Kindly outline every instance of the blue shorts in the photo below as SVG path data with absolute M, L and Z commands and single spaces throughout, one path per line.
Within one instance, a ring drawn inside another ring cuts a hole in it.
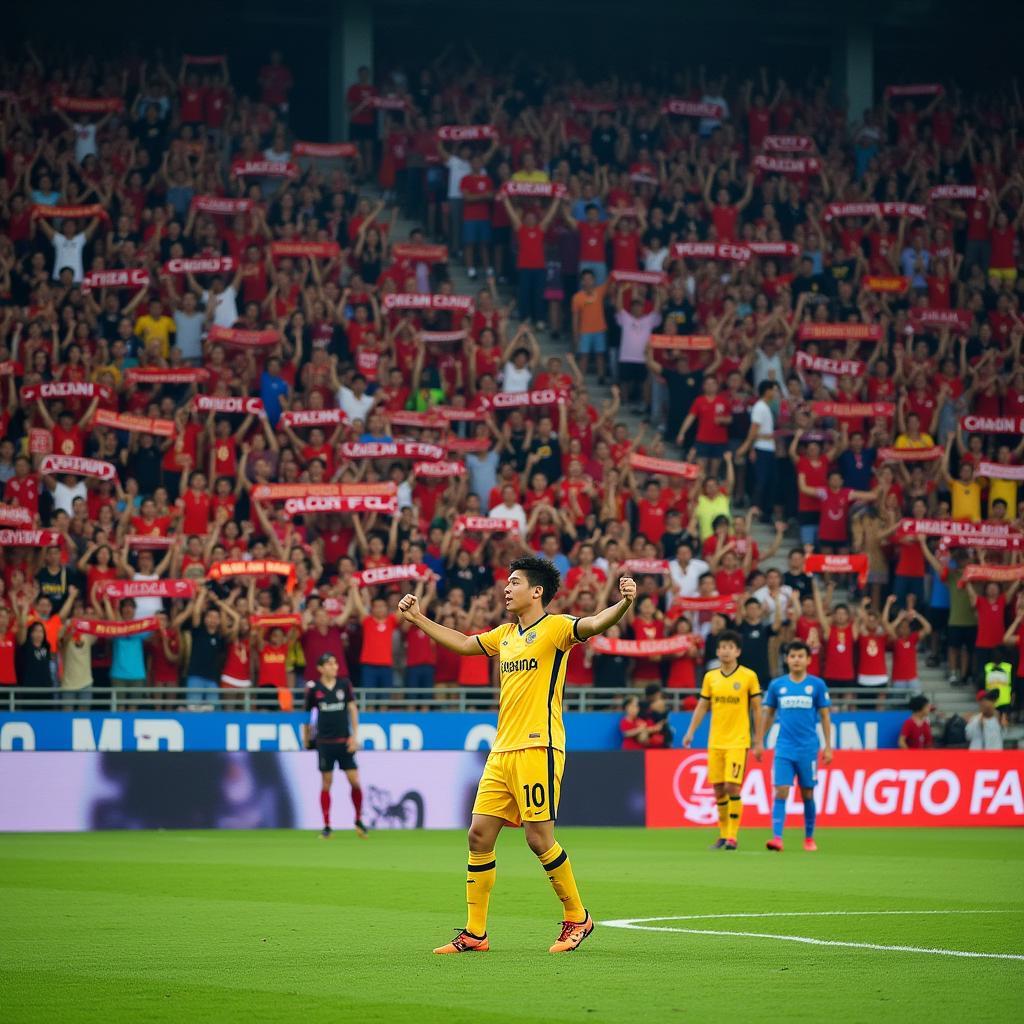
M 698 457 L 708 459 L 721 459 L 728 449 L 728 445 L 723 443 L 709 443 L 697 441 L 695 446 Z
M 390 666 L 383 666 L 362 664 L 360 671 L 360 688 L 383 689 L 394 687 L 394 669 Z
M 799 784 L 802 789 L 813 789 L 817 782 L 817 754 L 810 756 L 804 755 L 797 757 L 781 756 L 776 752 L 773 762 L 772 773 L 774 786 L 792 786 L 795 780 L 799 780 Z
M 488 244 L 491 240 L 491 225 L 488 219 L 471 220 L 465 219 L 462 224 L 462 236 L 463 244 Z
M 607 342 L 605 332 L 591 332 L 580 334 L 579 351 L 580 354 L 604 354 L 607 350 Z

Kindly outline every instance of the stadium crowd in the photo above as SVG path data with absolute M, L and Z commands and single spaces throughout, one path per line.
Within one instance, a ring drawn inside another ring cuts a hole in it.
M 490 660 L 455 658 L 395 616 L 398 596 L 414 586 L 428 614 L 470 633 L 500 621 L 506 565 L 523 551 L 545 554 L 562 570 L 563 588 L 552 610 L 581 615 L 603 605 L 623 573 L 639 579 L 639 599 L 624 628 L 570 653 L 568 686 L 693 688 L 715 660 L 716 635 L 736 627 L 744 638 L 743 661 L 766 682 L 779 670 L 779 644 L 798 636 L 815 652 L 811 668 L 840 695 L 889 687 L 919 691 L 918 652 L 956 683 L 992 691 L 1004 717 L 1024 674 L 1022 494 L 1024 439 L 1020 225 L 1024 210 L 1021 97 L 1014 90 L 973 97 L 932 85 L 889 88 L 877 110 L 847 114 L 830 103 L 825 85 L 689 76 L 669 87 L 497 73 L 452 54 L 433 66 L 374 79 L 364 70 L 348 91 L 351 139 L 325 145 L 296 139 L 287 124 L 292 71 L 273 53 L 252 96 L 237 93 L 224 56 L 184 56 L 177 68 L 125 60 L 67 62 L 34 53 L 0 64 L 0 483 L 0 685 L 54 688 L 71 707 L 99 688 L 188 686 L 192 703 L 229 705 L 254 685 L 273 707 L 291 707 L 290 685 L 333 650 L 359 687 L 490 685 Z M 458 295 L 450 271 L 459 264 L 477 284 Z M 769 547 L 752 537 L 758 520 L 775 530 Z M 421 225 L 399 239 L 399 214 Z

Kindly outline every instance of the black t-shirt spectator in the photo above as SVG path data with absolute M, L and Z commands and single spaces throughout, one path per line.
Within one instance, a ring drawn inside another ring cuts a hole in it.
M 562 477 L 562 453 L 558 437 L 553 432 L 546 441 L 536 437 L 529 448 L 529 455 L 537 454 L 541 456 L 534 462 L 531 472 L 543 472 L 549 483 L 554 483 Z
M 51 572 L 45 566 L 36 573 L 35 579 L 39 586 L 40 596 L 45 596 L 51 599 L 54 611 L 59 610 L 66 600 L 68 593 L 68 589 L 72 581 L 71 575 L 66 567 L 62 567 L 55 572 Z
M 191 629 L 192 642 L 187 675 L 214 681 L 219 681 L 225 655 L 225 643 L 223 635 L 218 632 L 210 633 L 203 624 Z
M 630 658 L 620 655 L 609 654 L 603 655 L 599 654 L 594 656 L 593 661 L 594 685 L 598 687 L 612 688 L 626 686 Z
M 794 574 L 788 571 L 784 573 L 783 582 L 799 595 L 800 600 L 809 597 L 813 597 L 812 577 L 806 573 Z
M 598 126 L 593 129 L 591 137 L 591 146 L 599 162 L 603 164 L 609 164 L 614 162 L 618 135 L 617 130 L 612 124 L 606 127 Z
M 743 638 L 741 661 L 743 665 L 749 668 L 757 674 L 760 681 L 762 690 L 766 689 L 771 679 L 771 672 L 769 656 L 769 643 L 776 631 L 767 623 L 763 621 L 756 624 L 741 622 L 736 629 Z
M 140 445 L 130 457 L 128 461 L 128 473 L 138 481 L 140 493 L 144 495 L 152 494 L 161 484 L 161 465 L 163 454 L 155 445 L 144 446 Z

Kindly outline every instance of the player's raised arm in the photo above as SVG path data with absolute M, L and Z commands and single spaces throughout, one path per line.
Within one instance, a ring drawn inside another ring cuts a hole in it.
M 636 585 L 635 580 L 629 577 L 622 577 L 619 582 L 621 600 L 598 613 L 580 618 L 576 624 L 576 635 L 581 641 L 603 633 L 620 621 L 635 599 L 636 591 Z
M 428 618 L 419 608 L 419 601 L 415 594 L 407 594 L 400 600 L 398 608 L 404 619 L 421 630 L 433 640 L 450 650 L 464 656 L 486 654 L 476 636 L 468 636 L 459 631 L 442 625 Z

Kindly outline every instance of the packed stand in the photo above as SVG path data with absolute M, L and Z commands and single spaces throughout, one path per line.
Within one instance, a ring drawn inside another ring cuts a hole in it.
M 142 63 L 47 65 L 35 56 L 3 67 L 0 212 L 0 372 L 5 378 L 0 473 L 4 486 L 0 683 L 58 689 L 64 706 L 84 705 L 95 690 L 188 687 L 190 704 L 236 706 L 251 687 L 268 707 L 292 707 L 291 688 L 331 649 L 361 687 L 473 687 L 493 682 L 489 660 L 454 658 L 395 617 L 399 594 L 415 586 L 429 614 L 470 633 L 500 621 L 507 562 L 527 550 L 549 556 L 564 574 L 555 610 L 582 615 L 602 605 L 624 572 L 638 577 L 641 596 L 625 627 L 571 652 L 567 684 L 611 691 L 647 687 L 691 690 L 715 660 L 715 636 L 736 625 L 744 637 L 743 661 L 766 680 L 778 672 L 780 645 L 795 635 L 812 646 L 816 671 L 839 693 L 918 687 L 918 647 L 956 681 L 999 691 L 997 707 L 1007 715 L 1024 645 L 1019 589 L 1024 392 L 1017 272 L 1022 185 L 1016 137 L 1020 97 L 965 98 L 929 85 L 889 91 L 884 106 L 851 125 L 820 89 L 794 90 L 781 81 L 695 81 L 672 90 L 506 78 L 452 63 L 373 82 L 365 71 L 349 90 L 350 140 L 322 145 L 295 139 L 286 122 L 292 74 L 277 54 L 261 70 L 259 99 L 235 95 L 224 57 L 184 57 L 176 70 Z M 457 295 L 448 270 L 458 261 L 480 285 Z M 568 342 L 564 355 L 543 356 L 546 336 Z M 759 519 L 773 527 L 770 547 L 753 538 Z M 399 212 L 423 226 L 396 238 Z M 627 407 L 646 419 L 638 431 L 621 419 Z M 781 549 L 785 569 L 762 567 Z

